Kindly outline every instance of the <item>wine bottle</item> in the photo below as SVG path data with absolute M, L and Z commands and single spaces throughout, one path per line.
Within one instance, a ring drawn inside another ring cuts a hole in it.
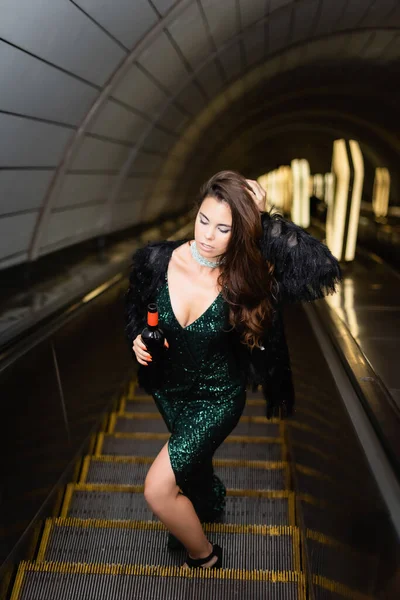
M 148 304 L 147 325 L 141 333 L 142 339 L 146 347 L 152 358 L 152 361 L 147 362 L 149 366 L 156 367 L 160 362 L 163 355 L 165 336 L 162 330 L 159 326 L 159 322 L 158 309 L 155 303 Z

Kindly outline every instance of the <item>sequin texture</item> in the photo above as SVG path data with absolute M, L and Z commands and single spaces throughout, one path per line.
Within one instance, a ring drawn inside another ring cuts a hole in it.
M 160 325 L 169 343 L 169 349 L 165 351 L 163 382 L 161 388 L 153 392 L 156 404 L 171 434 L 169 441 L 169 456 L 177 484 L 185 495 L 190 498 L 201 521 L 216 521 L 222 513 L 225 503 L 226 487 L 213 471 L 212 458 L 216 450 L 237 424 L 245 405 L 245 382 L 239 369 L 234 374 L 229 367 L 229 343 L 224 342 L 227 335 L 227 306 L 221 293 L 198 319 L 186 327 L 182 327 L 177 320 L 172 309 L 167 280 L 158 293 L 157 301 Z

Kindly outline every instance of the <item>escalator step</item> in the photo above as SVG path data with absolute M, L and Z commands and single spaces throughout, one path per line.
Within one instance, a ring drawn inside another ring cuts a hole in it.
M 264 600 L 270 598 L 289 600 L 305 600 L 305 582 L 303 574 L 294 572 L 285 572 L 281 573 L 261 571 L 229 570 L 223 569 L 217 570 L 199 569 L 193 570 L 159 567 L 146 567 L 139 565 L 101 565 L 42 563 L 37 564 L 24 562 L 20 565 L 14 590 L 11 600 L 55 600 L 70 600 L 75 597 L 81 600 L 109 600 L 114 597 L 120 600 L 134 600 L 142 597 L 148 600 L 216 600 L 236 598 L 243 600 Z
M 244 416 L 261 416 L 265 417 L 266 411 L 266 404 L 265 399 L 264 401 L 260 401 L 260 403 L 254 404 L 250 401 L 246 401 L 245 407 L 243 413 Z
M 151 396 L 150 399 L 146 401 L 126 401 L 126 404 L 122 408 L 121 412 L 127 413 L 134 412 L 155 412 L 158 410 L 154 400 Z
M 99 434 L 96 449 L 96 455 L 149 456 L 156 456 L 161 449 L 165 444 L 168 438 L 162 434 L 158 436 L 154 435 L 153 439 L 149 436 L 142 439 L 140 435 L 115 433 L 117 434 Z M 231 436 L 218 448 L 215 454 L 215 458 L 225 458 L 253 460 L 283 460 L 285 451 L 283 444 L 280 440 L 275 441 L 273 438 L 265 438 L 265 441 L 261 442 L 261 438 L 241 437 L 237 442 L 234 436 Z
M 145 412 L 141 413 L 126 413 L 122 416 L 115 413 L 111 414 L 108 433 L 121 432 L 138 432 L 161 433 L 168 433 L 168 430 L 159 413 L 151 412 Z M 153 416 L 148 417 L 149 413 Z
M 185 550 L 170 552 L 167 548 L 168 531 L 160 522 L 132 521 L 97 521 L 59 518 L 47 520 L 37 561 L 122 564 L 138 564 L 168 566 L 180 566 L 185 561 Z M 224 568 L 234 569 L 290 571 L 299 569 L 299 540 L 297 528 L 287 527 L 248 526 L 216 524 L 205 524 L 204 529 L 209 539 L 223 547 L 224 555 Z
M 135 433 L 122 433 L 106 434 L 102 433 L 98 434 L 95 454 L 96 456 L 105 455 L 138 456 L 151 456 L 155 457 L 167 442 L 171 434 L 146 434 L 143 432 Z
M 136 491 L 121 487 L 99 486 L 104 488 L 99 490 L 94 486 L 82 484 L 69 484 L 61 515 L 65 517 L 72 517 L 84 519 L 151 520 L 156 520 L 146 502 L 142 491 Z M 231 496 L 228 491 L 223 519 L 223 522 L 244 525 L 256 524 L 263 525 L 267 523 L 271 525 L 294 525 L 294 495 L 290 492 L 265 492 L 263 496 Z
M 238 424 L 231 433 L 231 435 L 258 436 L 262 436 L 282 438 L 283 436 L 283 429 L 284 425 L 281 421 L 280 423 L 273 420 L 269 420 L 265 417 L 259 416 L 242 416 Z
M 137 386 L 132 390 L 130 394 L 124 396 L 124 400 L 127 402 L 137 401 L 137 400 L 141 401 L 145 401 L 152 400 L 152 396 L 146 393 L 144 389 Z M 247 400 L 252 400 L 250 401 L 256 400 L 265 403 L 265 400 L 261 388 L 260 388 L 253 392 L 249 387 L 246 391 Z M 301 379 L 301 373 L 300 376 Z
M 165 433 L 168 431 L 166 426 L 159 413 L 153 412 L 145 412 L 143 413 L 125 413 L 121 414 L 115 413 L 111 414 L 107 433 L 127 432 L 134 432 Z M 259 416 L 242 416 L 237 426 L 232 432 L 233 435 L 249 435 L 273 437 L 282 437 L 283 425 L 275 420 L 269 420 L 265 417 Z
M 282 490 L 289 488 L 289 479 L 288 466 L 286 462 L 238 461 L 231 461 L 218 459 L 213 461 L 215 473 L 221 478 L 227 488 L 239 489 Z M 149 457 L 114 457 L 110 456 L 90 457 L 85 458 L 81 475 L 80 483 L 94 483 L 128 485 L 143 485 L 145 478 L 153 459 Z
M 125 413 L 138 412 L 156 412 L 157 408 L 154 400 L 151 396 L 143 399 L 133 400 L 126 400 L 125 402 L 121 407 L 121 412 Z M 243 411 L 243 415 L 265 416 L 266 404 L 265 400 L 248 400 Z

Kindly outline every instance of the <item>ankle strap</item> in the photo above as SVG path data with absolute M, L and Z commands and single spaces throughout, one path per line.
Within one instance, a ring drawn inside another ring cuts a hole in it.
M 188 554 L 186 561 L 188 565 L 192 567 L 196 567 L 201 566 L 211 560 L 212 557 L 215 556 L 214 546 L 213 549 L 210 555 L 204 558 L 196 559 L 191 558 Z

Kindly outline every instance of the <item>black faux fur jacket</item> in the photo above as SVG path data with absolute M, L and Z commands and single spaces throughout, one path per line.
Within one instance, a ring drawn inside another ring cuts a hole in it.
M 289 356 L 281 313 L 281 305 L 286 302 L 310 301 L 321 298 L 327 294 L 335 292 L 335 287 L 341 278 L 340 266 L 327 247 L 298 226 L 278 215 L 266 212 L 261 214 L 263 233 L 260 243 L 260 248 L 265 259 L 274 265 L 274 275 L 277 285 L 277 295 L 273 323 L 265 332 L 262 349 L 255 348 L 252 352 L 241 342 L 239 334 L 234 331 L 230 333 L 231 337 L 230 343 L 235 349 L 240 368 L 245 369 L 248 384 L 254 388 L 261 384 L 267 403 L 267 416 L 279 415 L 284 416 L 291 414 L 294 401 L 294 394 Z M 153 242 L 135 252 L 130 275 L 130 284 L 126 294 L 126 332 L 130 347 L 137 336 L 144 329 L 147 313 L 147 304 L 154 302 L 159 289 L 165 282 L 165 277 L 171 255 L 174 249 L 189 240 Z M 153 386 L 148 379 L 145 367 L 139 366 L 138 377 L 140 385 L 150 394 Z

